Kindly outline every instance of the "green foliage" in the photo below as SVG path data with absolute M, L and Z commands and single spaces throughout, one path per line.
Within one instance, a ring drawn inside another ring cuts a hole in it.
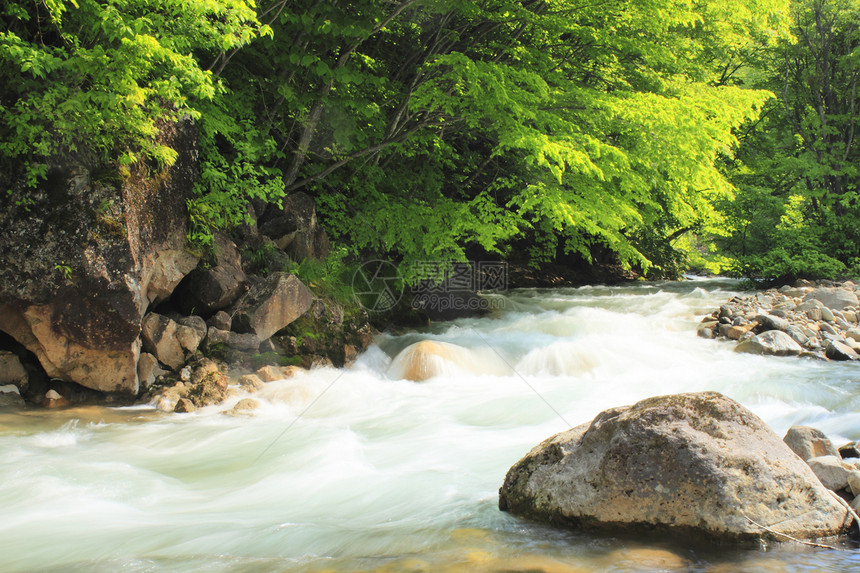
M 55 265 L 55 270 L 59 271 L 62 276 L 66 281 L 70 281 L 73 277 L 73 271 L 71 267 L 63 261 Z
M 0 165 L 6 171 L 23 164 L 28 187 L 34 187 L 45 174 L 50 157 L 67 153 L 93 154 L 96 162 L 131 163 L 145 158 L 159 168 L 173 164 L 177 152 L 158 141 L 159 126 L 185 115 L 200 118 L 196 103 L 213 98 L 218 88 L 217 82 L 194 56 L 242 45 L 261 33 L 252 4 L 241 0 L 50 0 L 46 2 L 8 0 L 0 10 Z
M 726 253 L 736 258 L 735 272 L 749 276 L 783 280 L 795 278 L 833 278 L 857 272 L 853 267 L 860 254 L 860 208 L 857 204 L 860 156 L 854 141 L 860 107 L 856 84 L 860 76 L 860 8 L 856 3 L 839 0 L 798 0 L 793 3 L 793 38 L 784 38 L 773 47 L 759 51 L 751 61 L 758 73 L 749 75 L 753 84 L 773 90 L 780 99 L 769 102 L 759 120 L 745 127 L 737 159 L 727 163 L 727 170 L 739 191 L 735 200 L 721 205 L 731 223 L 732 234 L 718 241 Z
M 291 264 L 287 271 L 296 275 L 316 296 L 333 300 L 343 307 L 347 316 L 356 310 L 356 303 L 352 288 L 352 277 L 358 265 L 350 264 L 344 261 L 349 251 L 344 248 L 336 248 L 323 260 L 309 258 Z
M 213 228 L 228 229 L 249 221 L 248 205 L 277 205 L 285 194 L 302 188 L 315 197 L 323 224 L 343 248 L 336 261 L 299 263 L 293 270 L 337 299 L 346 255 L 376 254 L 408 263 L 420 260 L 463 260 L 470 249 L 508 256 L 514 244 L 527 244 L 533 262 L 548 261 L 569 252 L 590 260 L 593 252 L 611 250 L 624 265 L 667 275 L 678 274 L 691 257 L 714 259 L 712 237 L 733 248 L 739 228 L 760 226 L 732 199 L 742 180 L 739 164 L 760 175 L 760 165 L 733 160 L 740 128 L 773 107 L 774 82 L 755 81 L 755 59 L 789 45 L 787 0 L 629 0 L 575 4 L 568 0 L 294 1 L 256 7 L 251 0 L 48 0 L 45 4 L 13 0 L 3 5 L 0 52 L 0 161 L 5 166 L 26 165 L 29 185 L 36 186 L 53 154 L 84 150 L 117 165 L 145 159 L 157 168 L 171 165 L 176 153 L 159 142 L 158 127 L 187 114 L 199 127 L 201 174 L 189 204 L 189 242 L 200 251 L 211 245 Z M 810 197 L 824 203 L 818 182 L 851 175 L 850 161 L 831 163 L 806 185 Z M 846 187 L 829 205 L 852 210 L 855 187 Z M 847 122 L 814 126 L 814 114 L 804 114 L 807 133 L 823 133 Z M 749 189 L 773 189 L 764 176 Z M 846 54 L 838 66 L 846 71 L 853 60 Z

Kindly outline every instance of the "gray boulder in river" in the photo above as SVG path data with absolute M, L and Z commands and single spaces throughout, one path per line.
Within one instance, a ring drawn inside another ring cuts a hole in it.
M 727 540 L 770 538 L 774 535 L 752 522 L 798 538 L 814 538 L 836 534 L 846 530 L 852 519 L 844 507 L 826 490 L 807 465 L 759 418 L 736 402 L 714 391 L 654 397 L 632 405 L 603 411 L 593 421 L 547 439 L 511 468 L 500 491 L 499 509 L 532 519 L 568 527 L 601 530 L 661 530 Z

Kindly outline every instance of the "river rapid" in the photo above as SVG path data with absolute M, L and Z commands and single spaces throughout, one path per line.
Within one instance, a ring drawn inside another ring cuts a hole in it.
M 822 429 L 836 445 L 860 438 L 860 365 L 736 354 L 729 343 L 695 337 L 698 320 L 736 294 L 737 283 L 723 280 L 694 280 L 629 286 L 515 290 L 492 296 L 506 309 L 484 318 L 441 323 L 423 332 L 383 336 L 349 369 L 324 368 L 268 385 L 256 395 L 261 407 L 246 417 L 223 414 L 240 398 L 190 414 L 164 414 L 146 406 L 119 408 L 92 407 L 55 411 L 0 412 L 0 571 L 331 571 L 442 572 L 521 571 L 572 572 L 677 570 L 682 571 L 860 571 L 860 552 L 852 541 L 838 541 L 839 550 L 816 549 L 789 543 L 738 549 L 660 539 L 633 539 L 555 530 L 515 518 L 497 509 L 497 492 L 509 467 L 544 438 L 589 420 L 604 409 L 667 393 L 716 390 L 736 399 L 762 417 L 780 436 L 795 423 Z M 469 347 L 475 360 L 422 383 L 398 379 L 391 366 L 392 356 L 409 344 L 427 338 Z

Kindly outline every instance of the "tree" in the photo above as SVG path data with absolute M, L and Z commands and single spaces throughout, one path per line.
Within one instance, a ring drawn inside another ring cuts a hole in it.
M 860 75 L 860 12 L 856 3 L 837 0 L 801 0 L 792 6 L 792 37 L 764 51 L 757 62 L 759 85 L 773 90 L 780 97 L 769 104 L 762 119 L 746 129 L 737 163 L 731 165 L 732 178 L 741 190 L 737 204 L 725 206 L 736 218 L 738 232 L 723 244 L 739 260 L 739 271 L 749 275 L 784 280 L 800 277 L 833 277 L 847 273 L 860 261 L 860 209 L 857 205 L 859 151 L 855 143 L 860 105 L 856 84 Z

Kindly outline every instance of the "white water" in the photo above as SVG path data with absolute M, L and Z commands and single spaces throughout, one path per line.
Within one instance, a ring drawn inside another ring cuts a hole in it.
M 509 310 L 496 316 L 437 325 L 429 332 L 383 337 L 349 370 L 321 369 L 293 379 L 268 384 L 259 398 L 262 408 L 242 418 L 222 414 L 232 403 L 191 414 L 160 414 L 149 408 L 81 408 L 58 412 L 0 413 L 0 571 L 163 571 L 622 571 L 667 569 L 674 563 L 686 570 L 858 570 L 860 552 L 845 544 L 843 551 L 815 550 L 787 544 L 764 550 L 725 550 L 552 531 L 497 511 L 497 491 L 508 468 L 537 443 L 552 434 L 591 419 L 599 411 L 658 394 L 715 389 L 744 403 L 781 434 L 792 424 L 819 426 L 836 444 L 860 438 L 860 369 L 858 365 L 738 355 L 727 344 L 695 337 L 697 320 L 734 295 L 731 281 L 690 281 L 626 287 L 512 291 L 506 295 Z M 472 348 L 475 359 L 468 370 L 484 368 L 493 374 L 476 375 L 463 371 L 417 383 L 386 377 L 392 356 L 407 345 L 428 338 Z

